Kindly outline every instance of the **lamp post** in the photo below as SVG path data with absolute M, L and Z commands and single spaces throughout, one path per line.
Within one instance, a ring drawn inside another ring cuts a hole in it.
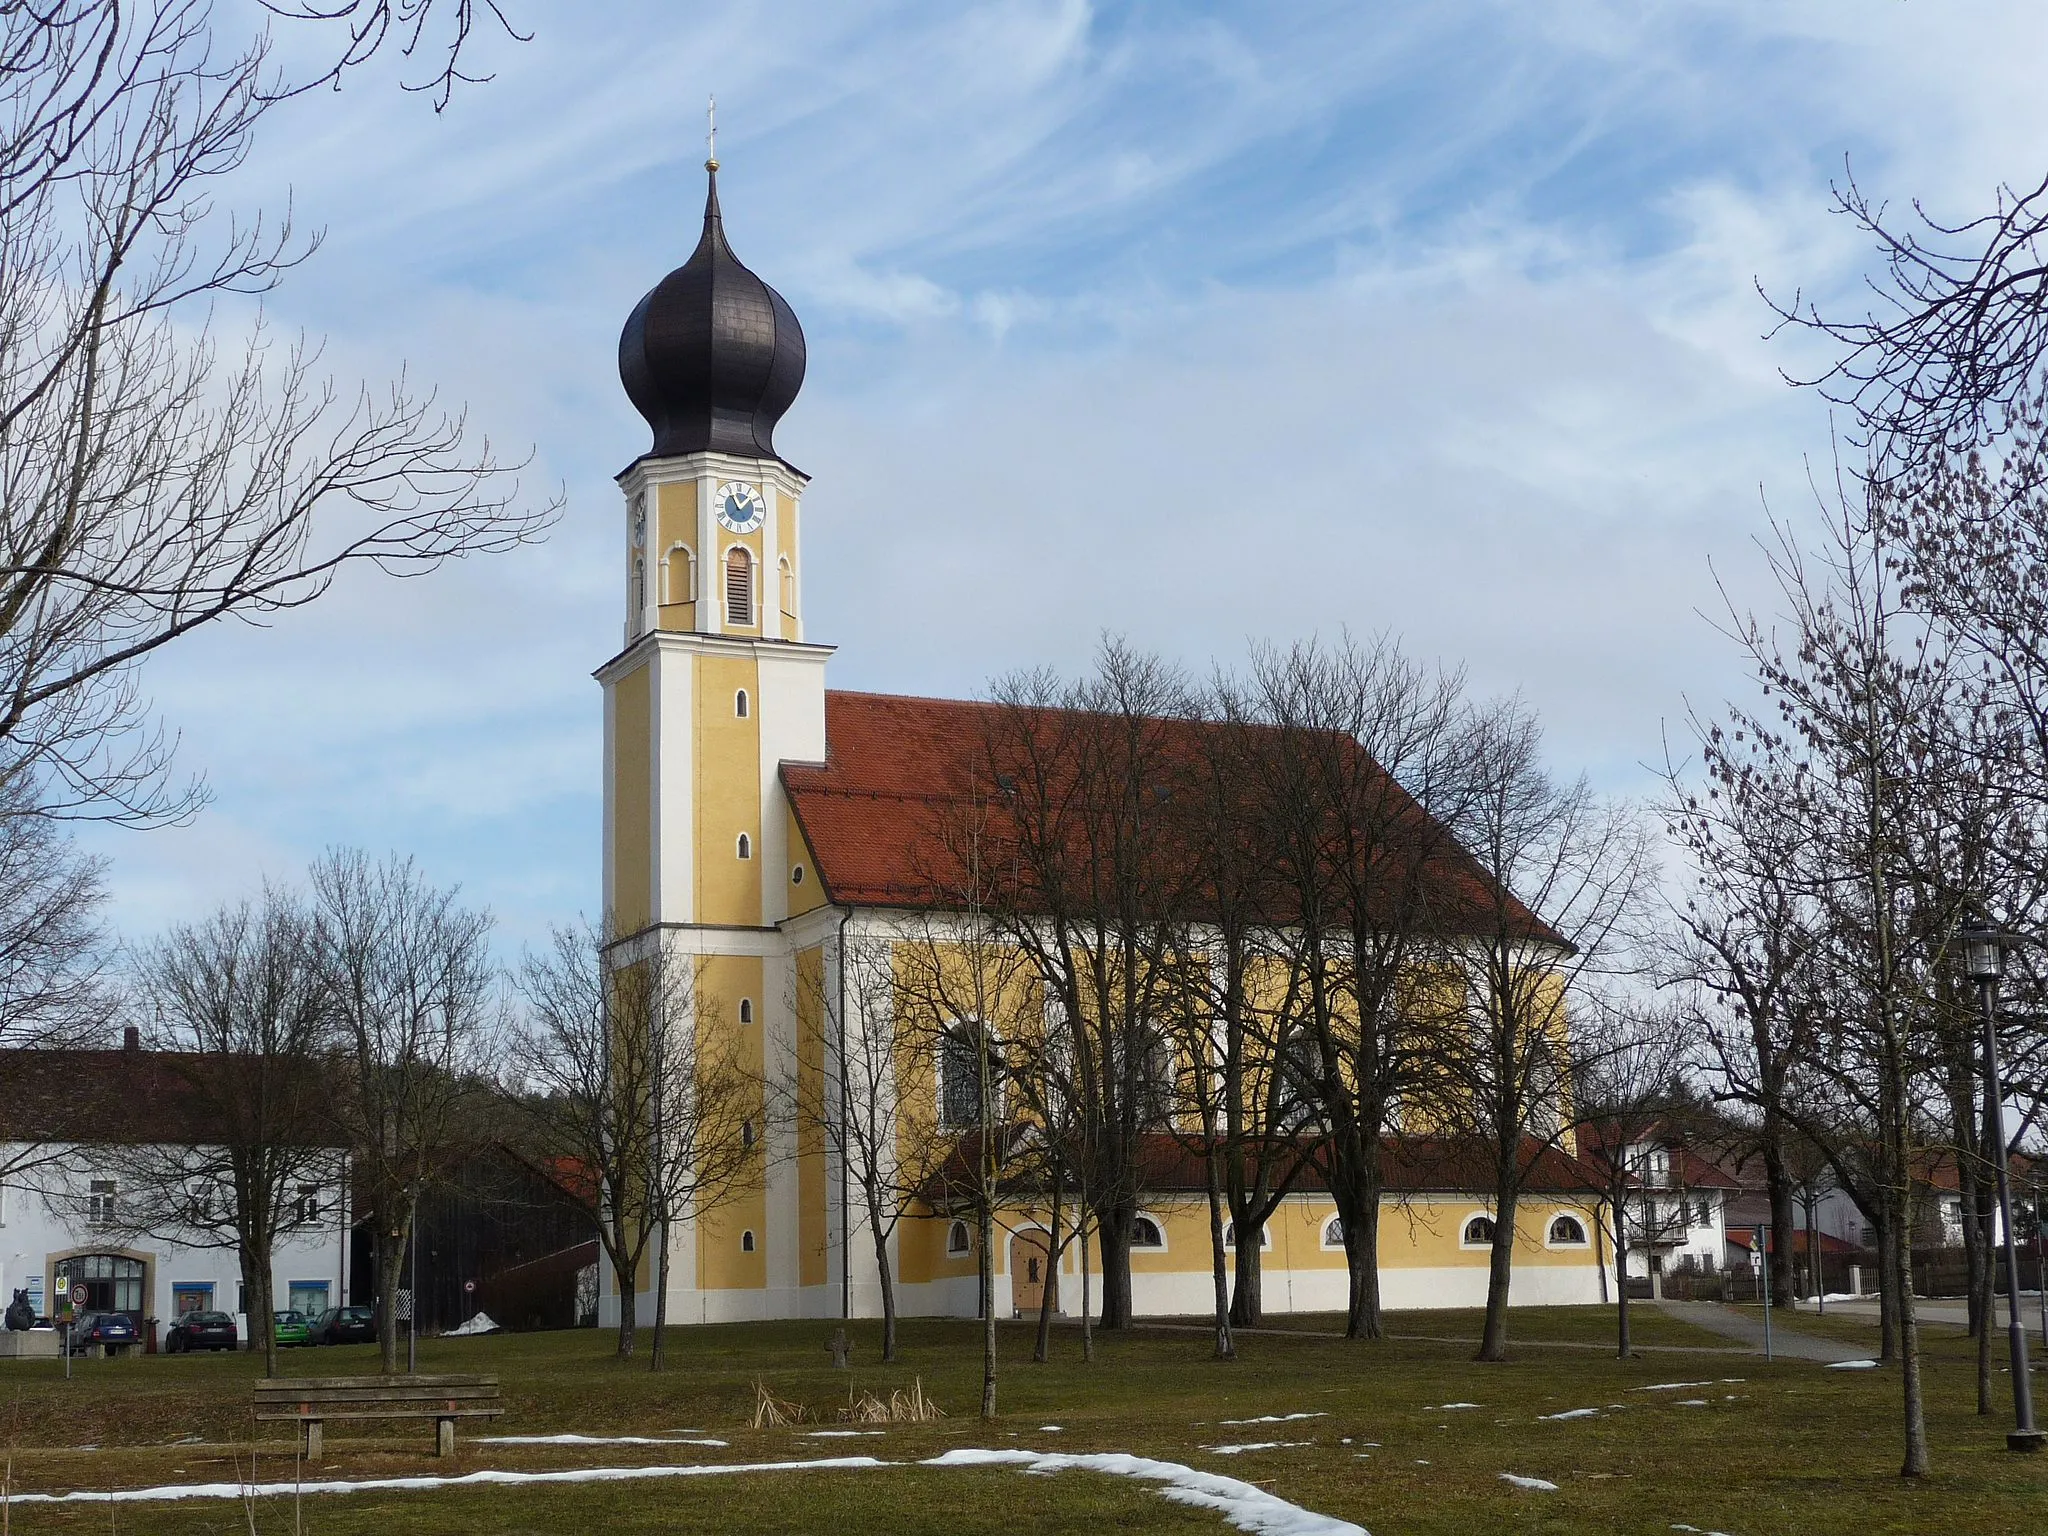
M 2010 1356 L 2017 1427 L 2007 1437 L 2009 1450 L 2032 1453 L 2048 1446 L 2048 1434 L 2035 1428 L 2030 1386 L 2027 1339 L 2020 1312 L 2019 1284 L 2006 1139 L 2003 1126 L 2003 1094 L 1998 1051 L 1997 1006 L 1999 984 L 2004 971 L 2004 948 L 2013 939 L 1977 919 L 1964 924 L 1959 932 L 1967 977 L 1977 984 L 1984 1018 L 1984 1057 L 1987 1137 L 1992 1144 L 2006 1268 Z

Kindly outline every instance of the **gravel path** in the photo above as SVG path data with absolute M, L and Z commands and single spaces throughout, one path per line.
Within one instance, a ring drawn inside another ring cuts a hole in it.
M 1700 1328 L 1739 1342 L 1759 1354 L 1763 1352 L 1765 1335 L 1762 1320 L 1716 1303 L 1669 1301 L 1655 1303 L 1669 1315 Z M 1872 1352 L 1798 1332 L 1773 1317 L 1771 1331 L 1773 1356 L 1827 1363 L 1872 1358 Z

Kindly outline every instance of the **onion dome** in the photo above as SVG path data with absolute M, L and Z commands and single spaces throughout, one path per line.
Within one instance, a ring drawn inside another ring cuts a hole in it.
M 785 299 L 736 259 L 725 238 L 717 195 L 715 160 L 707 163 L 710 179 L 702 236 L 693 254 L 642 298 L 627 320 L 620 340 L 619 369 L 626 392 L 654 431 L 649 457 L 668 457 L 708 451 L 760 458 L 776 458 L 772 430 L 799 393 L 806 367 L 806 346 L 799 323 Z

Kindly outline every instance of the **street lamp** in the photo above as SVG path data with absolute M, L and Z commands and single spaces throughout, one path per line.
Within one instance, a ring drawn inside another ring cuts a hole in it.
M 2003 1126 L 2003 1090 L 2000 1072 L 1997 1023 L 1998 990 L 2005 968 L 2004 948 L 2015 939 L 1974 918 L 1959 929 L 1966 975 L 1977 985 L 1984 1018 L 1984 1058 L 1986 1089 L 1986 1132 L 1992 1144 L 2006 1269 L 2011 1370 L 2017 1427 L 2007 1435 L 2009 1450 L 2033 1452 L 2048 1446 L 2048 1434 L 2035 1428 L 2030 1388 L 2027 1338 L 2020 1315 L 2019 1284 L 2006 1139 Z

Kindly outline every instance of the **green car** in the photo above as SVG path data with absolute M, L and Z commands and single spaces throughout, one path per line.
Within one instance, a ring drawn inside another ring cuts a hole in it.
M 284 1310 L 274 1313 L 274 1328 L 276 1344 L 280 1347 L 305 1346 L 309 1341 L 308 1320 L 302 1313 L 292 1310 Z

